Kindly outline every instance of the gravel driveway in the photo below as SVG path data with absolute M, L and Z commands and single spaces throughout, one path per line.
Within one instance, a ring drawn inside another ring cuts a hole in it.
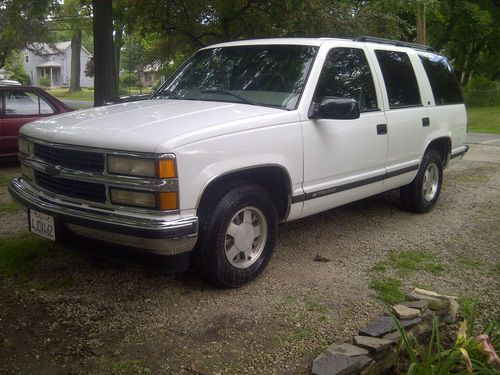
M 398 192 L 391 192 L 302 220 L 281 225 L 277 250 L 267 269 L 255 282 L 236 290 L 216 290 L 190 274 L 163 275 L 158 271 L 92 259 L 64 248 L 35 262 L 33 267 L 24 272 L 0 278 L 0 374 L 309 374 L 311 361 L 330 342 L 347 339 L 364 324 L 387 309 L 370 286 L 375 273 L 372 267 L 390 259 L 390 255 L 404 250 L 423 251 L 434 254 L 444 266 L 441 272 L 414 271 L 410 272 L 386 271 L 401 282 L 404 293 L 416 286 L 430 288 L 442 293 L 479 300 L 480 321 L 500 316 L 500 188 L 500 146 L 473 145 L 464 160 L 446 171 L 442 194 L 435 208 L 429 214 L 415 215 L 398 209 Z M 22 212 L 1 213 L 0 228 L 0 243 L 25 233 L 25 219 Z M 15 166 L 0 166 L 1 182 L 19 172 Z M 5 186 L 0 186 L 0 203 L 9 204 Z M 324 261 L 314 261 L 318 254 Z

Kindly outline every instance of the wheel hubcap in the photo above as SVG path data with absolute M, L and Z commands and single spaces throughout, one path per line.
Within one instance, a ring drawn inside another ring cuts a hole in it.
M 267 222 L 263 213 L 258 209 L 254 207 L 245 207 L 236 213 L 231 220 L 226 232 L 225 245 L 225 254 L 227 259 L 231 265 L 237 268 L 246 268 L 253 264 L 261 255 L 265 246 L 267 238 Z
M 430 201 L 434 199 L 438 190 L 439 180 L 439 170 L 436 164 L 429 164 L 427 168 L 423 177 L 422 192 L 423 196 L 426 201 Z

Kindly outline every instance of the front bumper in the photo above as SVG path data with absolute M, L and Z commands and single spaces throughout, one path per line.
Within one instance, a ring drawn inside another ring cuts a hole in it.
M 191 251 L 196 243 L 198 230 L 198 217 L 192 217 L 170 220 L 161 217 L 155 218 L 144 218 L 121 214 L 111 211 L 86 207 L 74 207 L 61 202 L 56 203 L 47 199 L 22 178 L 15 178 L 8 184 L 9 191 L 15 200 L 24 206 L 51 215 L 55 217 L 59 227 L 78 236 L 132 248 L 154 254 L 167 256 L 187 253 Z

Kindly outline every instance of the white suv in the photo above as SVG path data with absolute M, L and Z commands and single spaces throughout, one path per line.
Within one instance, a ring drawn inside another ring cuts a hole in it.
M 273 39 L 242 41 L 214 45 L 200 50 L 181 66 L 149 100 L 79 111 L 33 122 L 21 128 L 19 148 L 23 176 L 12 181 L 9 186 L 11 194 L 28 208 L 30 230 L 53 240 L 89 239 L 105 242 L 121 248 L 170 256 L 172 269 L 183 269 L 195 264 L 210 281 L 220 285 L 234 287 L 250 281 L 264 269 L 274 250 L 279 222 L 294 220 L 399 187 L 403 205 L 413 212 L 425 212 L 435 204 L 440 192 L 444 168 L 460 159 L 466 151 L 466 113 L 458 85 L 446 59 L 423 46 L 372 38 L 353 40 L 321 38 L 317 39 Z

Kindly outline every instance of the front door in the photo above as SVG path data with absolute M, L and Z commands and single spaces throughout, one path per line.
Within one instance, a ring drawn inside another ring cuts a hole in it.
M 378 95 L 371 67 L 364 50 L 360 48 L 337 47 L 330 50 L 327 56 L 314 94 L 313 103 L 319 103 L 324 97 L 336 97 L 354 99 L 359 103 L 361 115 L 358 119 L 346 120 L 310 119 L 302 123 L 304 146 L 304 185 L 305 199 L 303 216 L 341 205 L 361 198 L 379 193 L 383 184 L 388 145 L 388 140 L 385 115 L 381 108 L 380 91 Z

